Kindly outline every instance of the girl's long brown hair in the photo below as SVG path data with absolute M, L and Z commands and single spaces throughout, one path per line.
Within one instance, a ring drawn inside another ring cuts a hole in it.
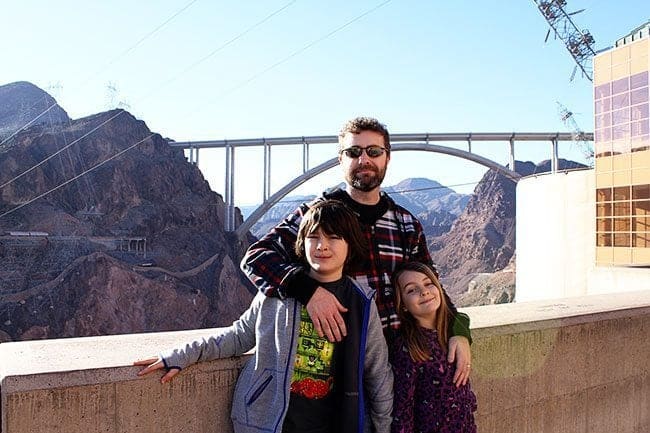
M 437 311 L 434 325 L 438 335 L 438 342 L 446 353 L 448 345 L 448 331 L 450 322 L 453 318 L 453 313 L 447 304 L 443 289 L 435 273 L 431 267 L 421 262 L 408 262 L 401 265 L 392 275 L 393 285 L 395 289 L 396 303 L 397 312 L 401 322 L 400 329 L 405 339 L 408 350 L 411 357 L 415 362 L 428 360 L 431 355 L 431 351 L 427 342 L 420 329 L 416 318 L 409 312 L 405 310 L 402 298 L 402 289 L 398 283 L 400 275 L 406 271 L 413 271 L 421 273 L 428 277 L 438 290 L 438 295 L 440 299 L 440 306 Z

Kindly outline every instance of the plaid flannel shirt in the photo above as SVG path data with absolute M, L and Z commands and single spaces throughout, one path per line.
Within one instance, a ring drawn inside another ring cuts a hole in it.
M 399 321 L 395 307 L 394 290 L 391 281 L 391 274 L 401 262 L 408 261 L 416 261 L 432 264 L 421 224 L 418 219 L 383 193 L 388 202 L 388 210 L 371 225 L 361 223 L 361 227 L 370 247 L 368 260 L 362 272 L 350 272 L 346 273 L 362 285 L 368 286 L 376 292 L 376 301 L 382 326 L 387 337 L 392 337 L 393 332 L 399 328 Z M 257 288 L 268 296 L 287 297 L 287 286 L 295 274 L 303 271 L 304 267 L 300 263 L 293 250 L 300 221 L 311 205 L 303 203 L 261 239 L 250 246 L 241 263 L 241 268 L 250 280 Z M 448 302 L 458 319 L 452 328 L 452 335 L 463 335 L 471 339 L 469 332 L 469 319 L 465 314 L 458 313 L 445 293 Z M 329 198 L 342 192 L 337 191 L 316 198 L 312 203 Z

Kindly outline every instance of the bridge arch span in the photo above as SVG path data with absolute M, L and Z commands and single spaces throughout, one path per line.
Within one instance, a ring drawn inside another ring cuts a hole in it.
M 335 157 L 309 170 L 298 176 L 281 188 L 257 208 L 235 231 L 237 238 L 241 239 L 263 215 L 288 194 L 310 179 L 338 165 L 338 158 Z M 391 152 L 402 151 L 424 151 L 444 154 L 461 158 L 477 163 L 502 174 L 516 183 L 521 176 L 514 171 L 489 159 L 473 153 L 459 149 L 443 146 L 427 144 L 428 143 L 397 143 L 392 145 Z

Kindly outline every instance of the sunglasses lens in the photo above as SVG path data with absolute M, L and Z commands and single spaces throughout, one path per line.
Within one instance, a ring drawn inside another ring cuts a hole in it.
M 372 146 L 364 148 L 357 146 L 353 146 L 342 150 L 346 155 L 351 158 L 359 158 L 363 154 L 364 150 L 369 157 L 374 158 L 381 156 L 387 150 L 379 146 Z
M 363 149 L 359 147 L 355 146 L 354 146 L 344 150 L 347 156 L 352 158 L 356 158 L 360 157 L 363 152 Z

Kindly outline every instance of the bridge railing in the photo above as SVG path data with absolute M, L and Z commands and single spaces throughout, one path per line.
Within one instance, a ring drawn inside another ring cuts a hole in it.
M 309 167 L 309 150 L 311 144 L 338 143 L 338 137 L 334 135 L 328 136 L 308 136 L 222 140 L 184 141 L 169 141 L 170 146 L 188 150 L 190 162 L 198 164 L 200 149 L 213 148 L 225 148 L 225 189 L 224 200 L 227 208 L 225 226 L 226 231 L 235 231 L 235 199 L 234 195 L 235 173 L 235 148 L 262 147 L 264 153 L 263 176 L 263 196 L 260 208 L 263 212 L 254 212 L 248 219 L 245 225 L 248 230 L 263 213 L 272 206 L 271 201 L 278 200 L 309 179 L 336 165 L 336 158 L 326 161 L 314 168 Z M 578 137 L 570 133 L 548 132 L 469 133 L 419 133 L 391 134 L 391 142 L 394 151 L 413 150 L 442 153 L 466 159 L 503 172 L 511 178 L 516 178 L 515 165 L 515 143 L 520 141 L 551 142 L 551 171 L 556 172 L 558 168 L 558 143 L 569 141 L 593 141 L 593 133 L 583 133 Z M 271 147 L 288 145 L 302 145 L 302 174 L 291 181 L 272 196 L 270 189 L 271 181 Z M 509 143 L 509 168 L 489 159 L 472 152 L 473 141 Z M 467 144 L 467 151 L 453 147 L 431 144 L 442 142 L 463 142 Z M 239 237 L 245 230 L 236 230 Z
M 650 431 L 650 368 L 647 361 L 650 349 L 650 290 L 646 291 L 465 308 L 472 319 L 473 347 L 472 385 L 478 397 L 477 425 L 481 433 L 637 433 Z M 160 384 L 158 375 L 142 378 L 135 377 L 138 368 L 130 366 L 133 360 L 154 355 L 161 349 L 178 345 L 196 336 L 210 334 L 210 330 L 189 331 L 7 343 L 0 344 L 1 432 L 7 433 L 48 432 L 84 433 L 98 431 L 110 433 L 171 432 L 232 432 L 229 413 L 234 385 L 244 358 L 233 358 L 204 363 L 188 368 L 167 385 Z

